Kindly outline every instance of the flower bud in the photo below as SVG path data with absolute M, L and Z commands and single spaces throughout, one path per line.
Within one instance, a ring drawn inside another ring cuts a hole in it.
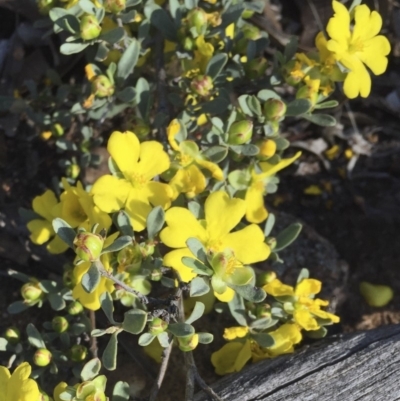
M 78 164 L 73 163 L 68 165 L 65 170 L 66 176 L 69 177 L 73 179 L 77 179 L 80 173 L 80 168 Z
M 177 340 L 178 338 L 179 349 L 184 352 L 186 352 L 193 351 L 197 346 L 199 342 L 199 337 L 197 333 L 184 337 L 178 337 Z
M 359 288 L 361 294 L 364 298 L 368 305 L 375 307 L 382 307 L 388 304 L 392 299 L 394 295 L 393 289 L 391 287 L 384 285 L 375 285 L 364 281 L 360 283 Z
M 229 129 L 228 136 L 228 144 L 235 145 L 241 145 L 245 143 L 251 139 L 253 131 L 253 123 L 248 120 L 244 120 L 233 123 Z
M 143 120 L 139 118 L 135 118 L 127 124 L 127 130 L 130 131 L 134 132 L 138 138 L 143 140 L 147 138 L 151 131 L 151 129 L 149 125 Z
M 258 319 L 263 318 L 271 317 L 271 310 L 270 306 L 266 304 L 261 304 L 263 305 L 257 305 L 256 310 L 256 316 Z
M 100 235 L 87 232 L 78 233 L 73 242 L 76 247 L 75 252 L 82 260 L 87 261 L 93 261 L 97 260 L 100 256 L 103 248 L 104 240 Z
M 198 76 L 194 78 L 191 82 L 190 86 L 192 90 L 192 91 L 201 96 L 205 97 L 210 95 L 211 91 L 213 88 L 213 82 L 211 77 L 206 75 L 198 75 Z
M 153 241 L 149 240 L 148 240 L 144 243 L 140 244 L 140 248 L 143 258 L 145 258 L 154 254 L 155 247 L 155 243 Z
M 150 322 L 149 323 L 149 333 L 155 336 L 162 333 L 163 332 L 168 328 L 168 323 L 163 320 L 159 318 L 155 318 Z
M 44 348 L 39 348 L 35 353 L 33 357 L 33 363 L 39 367 L 43 367 L 48 366 L 52 359 L 52 355 L 50 351 Z
M 29 282 L 25 284 L 24 284 L 21 289 L 21 294 L 25 301 L 29 302 L 33 302 L 37 301 L 42 298 L 43 294 L 43 292 L 38 283 L 33 282 Z
M 56 1 L 54 0 L 39 0 L 37 4 L 38 4 L 38 6 L 40 14 L 45 15 L 47 15 L 52 8 L 55 7 L 56 3 Z
M 271 251 L 275 249 L 277 242 L 276 238 L 274 237 L 267 237 L 266 240 L 266 242 L 269 246 L 271 250 Z
M 52 319 L 52 326 L 53 330 L 57 333 L 62 333 L 68 330 L 69 326 L 69 323 L 65 317 L 61 316 L 57 316 Z
M 14 326 L 11 326 L 5 330 L 4 335 L 5 339 L 11 344 L 15 345 L 16 344 L 20 341 L 20 333 L 19 329 Z
M 64 128 L 59 123 L 55 123 L 52 128 L 52 132 L 53 136 L 58 137 L 60 137 L 64 135 Z
M 126 0 L 105 0 L 104 2 L 104 6 L 106 11 L 115 14 L 117 14 L 126 9 Z
M 71 347 L 70 352 L 70 359 L 75 362 L 80 362 L 84 361 L 87 355 L 87 349 L 85 346 L 81 345 L 75 345 Z
M 81 18 L 80 23 L 80 34 L 82 39 L 85 40 L 91 40 L 96 38 L 100 35 L 101 29 L 101 27 L 96 17 L 92 15 L 86 15 Z
M 267 121 L 277 121 L 285 115 L 287 108 L 286 104 L 282 101 L 279 99 L 271 98 L 266 101 L 263 106 L 263 114 Z
M 252 60 L 244 64 L 244 69 L 246 74 L 248 78 L 252 79 L 256 79 L 262 77 L 265 73 L 267 69 L 268 65 L 268 63 L 266 59 L 262 57 L 260 57 Z
M 143 258 L 140 246 L 137 244 L 133 244 L 135 245 L 128 246 L 119 251 L 117 255 L 117 260 L 119 264 L 118 269 L 127 271 L 131 273 L 137 273 L 141 267 L 142 259 Z
M 155 281 L 160 281 L 163 275 L 162 271 L 159 269 L 153 269 L 150 274 L 150 280 Z
M 188 36 L 183 39 L 182 45 L 184 49 L 184 50 L 188 51 L 192 51 L 193 50 L 195 46 L 195 42 L 194 41 L 191 37 Z
M 313 107 L 314 106 L 315 106 L 318 100 L 318 92 L 312 89 L 307 86 L 302 86 L 297 90 L 296 95 L 296 99 L 305 99 L 310 101 Z
M 96 96 L 100 98 L 102 98 L 110 96 L 114 94 L 114 86 L 110 81 L 108 77 L 104 75 L 97 75 L 92 81 L 92 93 Z
M 187 17 L 188 21 L 189 27 L 195 27 L 198 34 L 201 34 L 204 26 L 207 24 L 207 15 L 205 11 L 201 8 L 193 8 L 189 13 Z
M 255 11 L 249 9 L 245 9 L 242 13 L 241 17 L 244 19 L 248 19 L 252 17 L 254 15 Z
M 257 276 L 257 286 L 259 286 L 261 287 L 271 282 L 276 279 L 277 276 L 275 272 L 273 271 L 266 271 L 268 272 L 263 272 L 263 273 Z
M 77 301 L 74 301 L 68 305 L 67 310 L 68 314 L 75 316 L 83 312 L 84 309 L 81 303 Z
M 266 160 L 271 157 L 276 153 L 276 150 L 277 146 L 275 141 L 271 139 L 262 139 L 258 141 L 257 140 L 256 145 L 259 149 L 259 153 L 256 157 L 260 160 Z
M 72 268 L 68 266 L 65 270 L 63 274 L 63 284 L 68 288 L 72 289 L 75 285 L 76 284 L 75 281 L 73 273 L 73 268 Z

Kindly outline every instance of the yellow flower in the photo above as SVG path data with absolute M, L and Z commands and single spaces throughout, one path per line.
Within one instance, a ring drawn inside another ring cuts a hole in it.
M 146 226 L 146 219 L 153 206 L 161 206 L 165 209 L 169 207 L 173 196 L 173 191 L 169 185 L 151 180 L 168 169 L 170 164 L 169 157 L 163 149 L 161 144 L 155 141 L 147 141 L 140 144 L 136 135 L 129 131 L 124 133 L 114 131 L 109 139 L 107 148 L 109 153 L 121 172 L 121 176 L 104 175 L 97 180 L 93 186 L 91 192 L 94 197 L 94 203 L 103 211 L 107 213 L 116 212 L 123 208 L 127 211 L 135 231 L 142 231 Z
M 195 41 L 197 48 L 198 49 L 194 51 L 194 61 L 196 66 L 200 67 L 201 72 L 204 73 L 206 69 L 207 65 L 209 61 L 212 57 L 214 53 L 214 46 L 210 43 L 206 42 L 204 38 L 204 35 L 201 35 L 197 37 Z
M 237 260 L 244 264 L 249 264 L 265 260 L 270 255 L 270 247 L 264 243 L 264 235 L 259 226 L 252 224 L 235 232 L 231 232 L 240 222 L 246 211 L 246 203 L 241 199 L 235 198 L 231 199 L 228 194 L 222 191 L 218 191 L 209 195 L 205 203 L 205 220 L 199 221 L 188 209 L 180 207 L 174 207 L 168 210 L 165 215 L 167 226 L 161 231 L 160 236 L 165 245 L 171 248 L 178 248 L 164 255 L 164 265 L 172 267 L 178 271 L 183 281 L 188 282 L 197 275 L 182 263 L 182 257 L 194 257 L 186 245 L 187 238 L 196 238 L 204 245 L 207 251 L 215 253 L 222 251 L 226 248 L 230 248 L 235 254 Z
M 108 214 L 103 212 L 94 204 L 92 196 L 84 190 L 82 185 L 79 181 L 76 187 L 71 186 L 65 178 L 62 178 L 62 183 L 65 190 L 60 196 L 61 206 L 61 218 L 74 228 L 79 227 L 83 228 L 89 232 L 94 224 L 99 224 L 97 231 L 98 232 L 102 229 L 108 229 L 111 225 L 112 221 Z
M 246 220 L 252 223 L 261 223 L 268 217 L 268 213 L 264 205 L 264 196 L 266 192 L 265 188 L 271 176 L 275 175 L 277 172 L 293 163 L 301 154 L 301 152 L 297 152 L 292 158 L 283 159 L 278 163 L 274 165 L 267 162 L 260 162 L 259 164 L 262 171 L 261 173 L 257 174 L 253 168 L 251 171 L 251 181 L 245 195 L 246 209 Z
M 67 251 L 68 245 L 57 236 L 52 226 L 52 222 L 56 217 L 60 217 L 60 206 L 53 191 L 47 190 L 45 193 L 34 198 L 32 203 L 32 207 L 35 213 L 44 218 L 42 219 L 34 219 L 27 223 L 27 229 L 31 232 L 30 239 L 34 244 L 41 245 L 49 241 L 53 237 L 54 237 L 47 245 L 46 247 L 49 252 L 53 254 L 61 253 Z
M 105 277 L 101 276 L 100 281 L 95 290 L 91 293 L 86 292 L 81 283 L 83 277 L 88 271 L 91 265 L 91 262 L 84 262 L 75 266 L 73 273 L 74 277 L 75 287 L 73 288 L 72 295 L 74 299 L 79 301 L 84 307 L 90 310 L 96 310 L 100 309 L 100 295 L 105 292 L 112 293 L 114 290 L 114 285 L 112 281 Z M 100 259 L 107 271 L 112 270 L 109 262 L 109 253 L 101 255 Z M 104 248 L 110 245 L 118 237 L 119 233 L 115 233 L 106 238 L 104 244 Z
M 246 364 L 252 357 L 251 344 L 251 340 L 247 339 L 244 342 L 234 341 L 225 344 L 222 348 L 215 352 L 211 356 L 211 362 L 215 368 L 216 374 L 220 375 L 224 375 L 235 372 L 240 372 Z
M 174 191 L 174 197 L 176 198 L 180 193 L 184 193 L 191 198 L 204 191 L 206 187 L 206 178 L 199 168 L 204 168 L 210 171 L 213 177 L 218 180 L 223 180 L 223 173 L 217 164 L 209 161 L 206 158 L 200 151 L 196 143 L 192 141 L 183 141 L 178 144 L 176 137 L 180 130 L 180 125 L 179 121 L 175 119 L 168 125 L 167 132 L 168 140 L 172 148 L 177 152 L 176 156 L 179 166 L 177 171 L 169 183 Z
M 40 392 L 37 384 L 34 380 L 29 378 L 31 371 L 31 366 L 26 362 L 24 362 L 15 369 L 12 376 L 7 368 L 0 366 L 0 401 L 35 401 L 39 398 Z
M 223 338 L 227 340 L 232 340 L 238 338 L 242 338 L 246 336 L 249 332 L 249 328 L 246 326 L 247 327 L 239 326 L 235 326 L 237 327 L 225 328 Z
M 288 296 L 294 297 L 295 300 L 293 304 L 294 309 L 293 313 L 293 317 L 295 321 L 299 326 L 308 331 L 313 330 L 318 330 L 321 326 L 316 319 L 316 317 L 323 319 L 329 320 L 333 323 L 337 323 L 340 321 L 339 317 L 325 311 L 321 310 L 321 307 L 329 305 L 329 302 L 319 299 L 314 299 L 314 296 L 320 292 L 322 285 L 320 281 L 313 279 L 304 279 L 296 285 L 295 290 L 293 287 L 283 284 L 279 279 L 275 279 L 262 288 L 270 295 L 275 297 Z
M 350 70 L 344 82 L 344 92 L 347 97 L 354 98 L 358 96 L 367 97 L 371 89 L 371 79 L 365 65 L 376 75 L 383 74 L 387 68 L 388 60 L 386 56 L 390 53 L 390 44 L 387 38 L 378 34 L 382 27 L 382 17 L 375 11 L 371 12 L 367 5 L 359 5 L 354 8 L 354 26 L 353 24 L 349 10 L 342 4 L 338 1 L 334 0 L 332 4 L 335 12 L 334 16 L 329 20 L 327 27 L 327 32 L 331 38 L 327 44 L 327 49 L 334 53 L 336 59 L 345 67 Z
M 65 392 L 68 386 L 67 383 L 63 382 L 61 382 L 54 388 L 53 395 L 54 401 L 62 401 L 60 397 L 61 393 Z

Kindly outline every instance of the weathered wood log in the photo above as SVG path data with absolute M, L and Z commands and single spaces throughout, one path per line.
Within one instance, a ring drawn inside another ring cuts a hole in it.
M 400 325 L 378 327 L 374 330 L 331 337 L 303 349 L 299 352 L 254 364 L 239 373 L 225 377 L 211 386 L 223 400 L 236 401 L 336 401 L 391 401 L 400 400 Z M 204 401 L 209 399 L 204 393 L 200 393 L 195 396 L 195 401 Z

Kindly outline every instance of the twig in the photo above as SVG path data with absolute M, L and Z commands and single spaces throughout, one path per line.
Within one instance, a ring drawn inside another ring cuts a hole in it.
M 320 31 L 324 33 L 325 38 L 328 38 L 328 36 L 325 28 L 322 23 L 320 16 L 317 9 L 316 8 L 314 3 L 313 0 L 307 0 L 307 2 L 310 8 L 316 23 Z
M 155 401 L 158 393 L 160 389 L 165 376 L 166 371 L 168 366 L 169 360 L 171 354 L 173 343 L 173 341 L 171 341 L 168 347 L 163 350 L 163 357 L 161 365 L 158 374 L 157 379 L 152 388 L 150 395 L 149 401 Z
M 89 348 L 93 358 L 97 358 L 98 354 L 98 348 L 97 341 L 97 337 L 93 336 L 91 336 L 90 343 L 90 348 Z M 92 332 L 95 328 L 96 330 L 96 319 L 95 312 L 92 310 L 90 310 L 89 314 L 91 325 Z

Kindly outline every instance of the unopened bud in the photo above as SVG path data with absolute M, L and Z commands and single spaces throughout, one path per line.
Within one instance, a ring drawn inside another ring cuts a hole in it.
M 271 282 L 276 279 L 277 276 L 275 272 L 273 271 L 267 271 L 257 276 L 257 285 L 261 287 Z
M 206 26 L 207 22 L 207 15 L 205 11 L 201 8 L 193 8 L 189 13 L 187 19 L 188 17 L 188 22 L 190 27 L 195 27 L 198 34 L 201 34 L 204 28 L 202 27 Z
M 39 348 L 35 353 L 33 357 L 33 363 L 38 366 L 40 367 L 44 367 L 49 365 L 52 359 L 52 355 L 50 351 L 44 348 Z
M 53 330 L 57 333 L 62 333 L 68 330 L 69 324 L 69 323 L 65 317 L 61 316 L 57 316 L 52 319 L 52 326 Z
M 205 97 L 210 95 L 211 91 L 213 88 L 213 82 L 211 77 L 206 75 L 199 75 L 192 80 L 190 85 L 192 90 L 197 94 Z
M 52 134 L 56 137 L 60 137 L 64 135 L 64 128 L 59 124 L 57 123 L 53 125 L 52 130 Z
M 160 281 L 163 276 L 163 274 L 161 270 L 159 269 L 153 269 L 150 274 L 150 280 L 155 281 Z
M 18 343 L 20 340 L 20 333 L 19 329 L 14 326 L 7 328 L 4 333 L 4 336 L 9 343 L 14 345 Z
M 117 14 L 126 9 L 126 0 L 105 0 L 104 2 L 104 6 L 106 11 L 115 14 Z
M 276 246 L 277 242 L 276 238 L 274 237 L 267 237 L 266 240 L 266 242 L 269 246 L 271 250 L 274 250 Z
M 268 63 L 266 59 L 262 57 L 251 60 L 244 65 L 244 69 L 248 78 L 252 79 L 256 79 L 262 77 L 265 73 L 267 69 L 268 65 Z
M 228 144 L 235 145 L 241 145 L 245 143 L 251 139 L 253 131 L 253 123 L 248 120 L 244 120 L 233 123 L 229 129 L 228 136 Z
M 271 98 L 266 101 L 263 106 L 263 114 L 267 121 L 277 121 L 285 115 L 287 108 L 286 104 L 281 100 L 279 99 Z
M 46 393 L 41 390 L 40 391 L 39 398 L 36 400 L 34 401 L 52 401 L 52 400 Z
M 269 305 L 263 304 L 265 305 L 257 305 L 256 310 L 256 316 L 258 319 L 263 318 L 271 317 L 271 309 Z
M 84 361 L 87 355 L 87 349 L 85 346 L 81 345 L 75 345 L 71 347 L 70 352 L 70 359 L 75 362 L 80 362 Z
M 143 258 L 145 258 L 154 254 L 155 247 L 155 243 L 153 241 L 149 240 L 139 246 L 141 247 L 140 248 Z
M 92 84 L 92 93 L 96 96 L 100 98 L 102 98 L 110 96 L 114 94 L 114 90 L 115 90 L 114 86 L 106 75 L 98 75 L 93 79 Z
M 68 305 L 67 310 L 68 314 L 75 316 L 83 312 L 84 309 L 81 303 L 77 301 L 75 301 Z
M 40 14 L 45 15 L 47 15 L 52 8 L 55 7 L 56 3 L 56 1 L 54 0 L 39 0 L 38 2 L 38 6 Z
M 63 276 L 63 281 L 64 285 L 68 288 L 73 288 L 75 285 L 76 284 L 74 279 L 73 270 L 73 269 L 69 267 L 64 271 Z
M 191 37 L 188 36 L 184 38 L 183 41 L 182 45 L 185 50 L 187 51 L 191 51 L 193 50 L 195 46 L 195 42 L 194 41 Z
M 155 318 L 150 322 L 149 323 L 149 333 L 155 336 L 162 333 L 163 332 L 168 328 L 168 323 L 163 320 L 159 318 Z
M 74 179 L 78 178 L 78 177 L 80 173 L 80 166 L 74 163 L 68 165 L 65 170 L 66 176 L 71 178 Z
M 96 260 L 100 257 L 103 248 L 104 240 L 100 235 L 87 232 L 82 232 L 78 233 L 73 242 L 76 247 L 75 251 L 78 256 L 83 260 L 92 262 Z
M 271 157 L 276 153 L 277 146 L 275 141 L 271 139 L 263 139 L 258 141 L 257 141 L 256 145 L 259 149 L 259 153 L 256 157 L 260 160 L 266 160 Z
M 91 40 L 96 38 L 100 35 L 101 29 L 101 27 L 96 17 L 92 15 L 86 15 L 81 18 L 80 23 L 80 34 L 82 39 L 85 40 Z
M 181 351 L 186 352 L 193 351 L 197 346 L 199 342 L 199 338 L 198 334 L 194 334 L 184 337 L 178 337 L 178 341 L 179 347 Z
M 25 301 L 32 302 L 39 300 L 43 296 L 43 292 L 38 283 L 31 282 L 27 282 L 29 283 L 24 284 L 21 289 L 21 294 Z
M 318 91 L 316 91 L 312 89 L 307 86 L 302 86 L 297 90 L 296 95 L 296 99 L 305 99 L 310 101 L 313 107 L 314 106 L 315 106 L 318 100 Z

